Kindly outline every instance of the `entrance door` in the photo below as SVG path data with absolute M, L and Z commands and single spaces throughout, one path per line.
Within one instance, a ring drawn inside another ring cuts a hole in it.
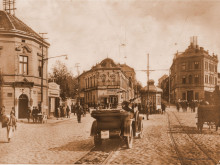
M 18 114 L 18 118 L 26 118 L 27 116 L 28 103 L 28 99 L 27 95 L 22 94 L 21 96 L 20 94 L 19 101 Z
M 192 91 L 187 91 L 187 101 L 189 102 L 193 100 L 193 91 L 191 90 Z

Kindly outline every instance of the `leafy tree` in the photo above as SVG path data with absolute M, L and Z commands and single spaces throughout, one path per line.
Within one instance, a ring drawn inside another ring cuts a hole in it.
M 63 100 L 64 100 L 68 97 L 73 98 L 75 98 L 77 94 L 77 90 L 75 90 L 79 87 L 76 85 L 78 85 L 76 77 L 75 78 L 70 70 L 69 71 L 65 64 L 58 60 L 52 68 L 52 73 L 49 73 L 49 82 L 51 82 L 53 81 L 60 85 L 60 95 Z
M 141 89 L 143 88 L 141 82 L 139 81 L 137 82 L 136 82 L 134 86 L 135 94 L 137 96 L 141 95 L 140 94 Z

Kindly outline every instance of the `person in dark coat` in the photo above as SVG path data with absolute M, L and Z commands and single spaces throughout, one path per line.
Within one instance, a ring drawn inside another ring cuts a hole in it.
M 28 123 L 29 123 L 31 116 L 31 108 L 29 106 L 27 110 L 27 115 Z
M 162 114 L 166 113 L 165 112 L 166 106 L 164 102 L 163 101 L 161 106 L 162 110 Z
M 79 102 L 78 101 L 76 108 L 77 119 L 78 123 L 81 123 L 81 117 L 83 109 Z
M 68 105 L 67 104 L 66 113 L 67 118 L 70 118 L 70 109 Z

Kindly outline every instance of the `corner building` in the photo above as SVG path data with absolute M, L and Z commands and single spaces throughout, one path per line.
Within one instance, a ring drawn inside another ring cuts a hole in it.
M 211 97 L 211 93 L 214 91 L 217 84 L 218 75 L 217 70 L 218 60 L 217 55 L 210 55 L 208 51 L 205 51 L 203 47 L 199 47 L 197 44 L 197 37 L 192 37 L 189 47 L 185 51 L 180 53 L 178 51 L 175 55 L 172 65 L 170 69 L 171 73 L 171 101 L 184 100 L 190 101 L 193 100 L 200 100 L 205 99 L 210 101 Z
M 129 101 L 129 100 L 134 98 L 133 80 L 135 80 L 135 74 L 134 69 L 124 64 L 123 65 L 117 64 L 111 59 L 110 58 L 106 58 L 98 64 L 97 65 L 92 67 L 89 71 L 84 72 L 79 76 L 80 92 L 80 98 L 81 104 L 87 103 L 90 106 L 94 106 L 95 104 L 99 104 L 103 106 L 103 108 L 116 108 L 118 104 L 119 105 L 124 101 Z
M 0 71 L 3 78 L 3 82 L 0 87 L 1 91 L 0 100 L 0 106 L 4 105 L 6 109 L 6 114 L 9 114 L 12 108 L 15 107 L 16 115 L 17 118 L 26 118 L 27 110 L 28 106 L 32 107 L 35 106 L 39 106 L 41 103 L 41 79 L 43 75 L 43 100 L 42 111 L 47 112 L 48 108 L 48 94 L 47 71 L 47 61 L 42 60 L 42 51 L 43 53 L 43 57 L 45 60 L 48 56 L 48 51 L 49 43 L 43 41 L 41 36 L 40 36 L 23 22 L 15 16 L 8 13 L 4 11 L 0 11 Z M 42 62 L 44 62 L 43 73 L 42 70 Z

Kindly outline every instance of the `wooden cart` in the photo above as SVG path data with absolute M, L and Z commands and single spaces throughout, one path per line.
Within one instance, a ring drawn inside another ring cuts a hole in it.
M 220 106 L 212 105 L 200 105 L 198 108 L 198 112 L 197 117 L 198 119 L 196 125 L 197 123 L 197 126 L 198 130 L 202 131 L 203 127 L 204 122 L 205 123 L 210 124 L 214 124 L 216 127 L 216 131 L 218 130 L 218 126 L 220 126 Z
M 91 116 L 96 119 L 93 123 L 92 125 L 91 132 L 91 136 L 94 136 L 94 142 L 95 146 L 99 146 L 102 144 L 102 140 L 104 139 L 108 139 L 114 137 L 122 137 L 125 141 L 127 145 L 128 148 L 132 148 L 133 138 L 135 136 L 142 137 L 143 126 L 142 119 L 139 115 L 138 113 L 133 114 L 129 112 L 122 110 L 97 110 L 92 112 Z

